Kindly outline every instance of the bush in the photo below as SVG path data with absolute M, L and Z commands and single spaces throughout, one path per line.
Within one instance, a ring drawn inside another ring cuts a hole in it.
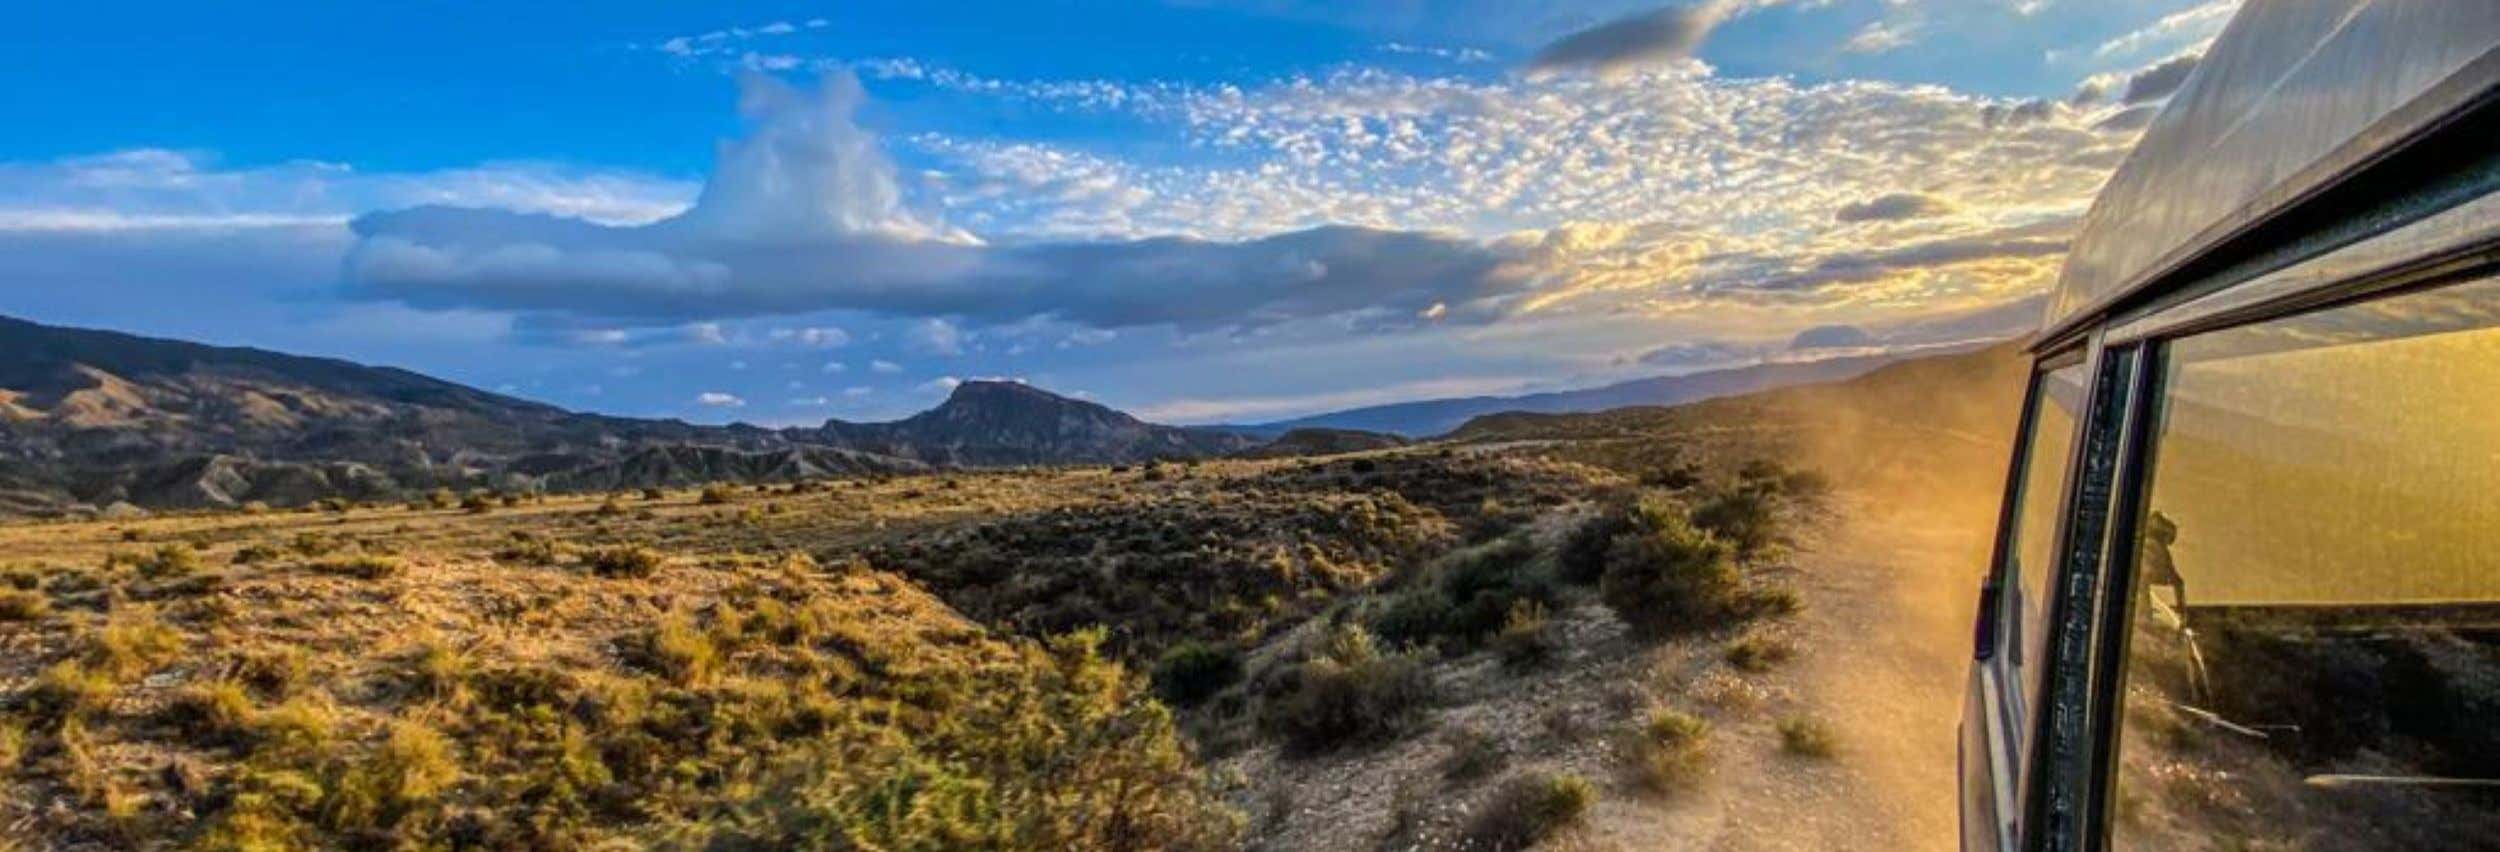
M 655 575 L 666 563 L 666 556 L 658 550 L 646 546 L 625 545 L 595 549 L 585 554 L 582 562 L 596 576 L 615 578 L 643 578 Z
M 76 658 L 60 661 L 44 669 L 37 678 L 31 693 L 34 706 L 45 717 L 57 720 L 101 712 L 110 707 L 118 691 L 116 680 L 109 672 L 83 665 Z
M 1778 541 L 1781 531 L 1775 496 L 1768 487 L 1747 485 L 1712 495 L 1695 508 L 1690 516 L 1693 524 L 1733 546 L 1739 559 L 1750 559 Z
M 1372 635 L 1355 625 L 1339 625 L 1329 633 L 1315 658 L 1285 667 L 1263 693 L 1256 717 L 1260 729 L 1278 738 L 1290 749 L 1308 754 L 1350 745 L 1385 741 L 1405 734 L 1422 721 L 1432 697 L 1431 679 L 1421 660 L 1407 653 L 1382 653 Z
M 483 514 L 492 510 L 498 504 L 493 495 L 481 491 L 470 493 L 461 500 L 459 507 L 466 512 L 472 514 Z
M 1604 572 L 1609 551 L 1615 538 L 1629 529 L 1629 506 L 1607 506 L 1573 528 L 1559 545 L 1556 556 L 1558 580 L 1576 584 L 1589 584 L 1597 582 Z
M 704 505 L 714 505 L 730 503 L 734 498 L 734 491 L 730 486 L 724 483 L 707 483 L 699 492 L 698 503 Z
M 1788 753 L 1809 758 L 1828 759 L 1837 753 L 1837 736 L 1824 722 L 1811 717 L 1799 715 L 1782 719 L 1777 725 L 1783 750 Z
M 12 589 L 0 590 L 0 622 L 25 622 L 39 620 L 49 613 L 50 600 L 46 595 L 40 592 Z
M 625 508 L 615 499 L 609 497 L 593 510 L 595 515 L 601 517 L 614 517 L 626 514 Z
M 663 489 L 655 487 L 647 487 L 640 490 L 641 498 L 647 501 L 657 501 L 665 499 L 667 495 Z
M 405 570 L 404 562 L 395 556 L 376 554 L 356 554 L 347 556 L 328 558 L 313 563 L 311 567 L 318 572 L 350 577 L 370 581 L 384 580 L 398 575 Z
M 198 571 L 202 564 L 198 553 L 190 545 L 177 543 L 160 546 L 147 556 L 139 559 L 134 566 L 142 577 L 150 579 L 163 579 L 183 577 Z
M 1766 671 L 1794 657 L 1794 648 L 1786 642 L 1772 637 L 1751 634 L 1730 644 L 1725 653 L 1726 660 L 1737 669 L 1748 672 L 1759 672 Z
M 136 677 L 169 662 L 182 648 L 182 636 L 156 617 L 154 610 L 131 606 L 116 608 L 108 618 L 103 628 L 88 638 L 86 658 L 91 665 L 115 678 Z
M 1634 782 L 1646 789 L 1663 792 L 1687 787 L 1698 779 L 1707 766 L 1705 743 L 1709 728 L 1708 723 L 1698 717 L 1675 710 L 1662 708 L 1652 711 L 1643 723 L 1627 734 L 1623 752 L 1628 771 Z
M 1525 667 L 1541 662 L 1549 657 L 1554 649 L 1547 612 L 1543 604 L 1524 599 L 1515 601 L 1501 629 L 1492 639 L 1493 650 L 1506 663 L 1514 667 Z
M 1509 536 L 1491 543 L 1452 552 L 1431 565 L 1411 588 L 1394 597 L 1370 621 L 1375 635 L 1395 646 L 1428 645 L 1445 638 L 1468 647 L 1498 633 L 1508 624 L 1515 609 L 1524 602 L 1542 608 L 1559 600 L 1548 576 L 1537 563 L 1535 546 L 1524 536 Z
M 1168 709 L 1144 695 L 1141 682 L 1099 654 L 1102 631 L 1088 630 L 1053 639 L 1046 648 L 1023 645 L 1019 664 L 1005 678 L 968 689 L 945 723 L 925 736 L 890 730 L 853 748 L 820 748 L 742 798 L 725 818 L 691 826 L 669 848 L 734 849 L 1149 849 L 1182 852 L 1235 848 L 1241 821 L 1211 791 L 1172 725 Z
M 1600 583 L 1600 596 L 1634 631 L 1654 636 L 1703 627 L 1730 615 L 1739 598 L 1740 580 L 1729 545 L 1690 524 L 1679 507 L 1669 501 L 1643 500 L 1631 516 L 1630 529 L 1613 542 Z
M 251 731 L 255 708 L 243 685 L 237 681 L 221 679 L 194 683 L 177 692 L 160 712 L 160 720 L 178 730 L 193 743 L 201 745 L 225 745 L 242 742 Z
M 1240 677 L 1242 669 L 1239 653 L 1229 647 L 1188 639 L 1172 647 L 1157 660 L 1152 673 L 1152 682 L 1156 693 L 1166 701 L 1179 706 L 1192 706 L 1230 685 Z
M 1457 782 L 1469 781 L 1489 775 L 1501 768 L 1508 756 L 1498 739 L 1473 726 L 1458 726 L 1447 731 L 1443 737 L 1449 751 L 1438 764 L 1443 778 Z
M 675 612 L 664 618 L 629 645 L 631 655 L 639 665 L 683 685 L 699 683 L 710 679 L 717 669 L 720 653 L 711 636 L 698 627 L 687 613 Z
M 247 686 L 270 698 L 281 699 L 291 697 L 311 680 L 310 656 L 300 648 L 292 645 L 283 645 L 244 652 L 234 663 L 234 676 Z
M 1579 776 L 1567 773 L 1517 775 L 1505 782 L 1477 812 L 1465 828 L 1466 848 L 1502 852 L 1529 849 L 1579 822 L 1598 795 L 1593 785 Z
M 424 497 L 424 504 L 433 509 L 450 509 L 458 505 L 460 499 L 449 488 L 435 488 Z
M 334 826 L 353 833 L 358 830 L 389 828 L 437 804 L 438 799 L 457 782 L 461 774 L 451 741 L 440 732 L 420 722 L 397 720 L 390 724 L 390 733 L 380 749 L 344 773 L 323 803 Z
M 274 560 L 285 554 L 281 548 L 273 544 L 262 542 L 255 542 L 238 548 L 231 560 L 232 565 L 252 565 Z

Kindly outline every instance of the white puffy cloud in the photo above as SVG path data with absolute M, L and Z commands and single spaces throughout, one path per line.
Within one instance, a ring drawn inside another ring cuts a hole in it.
M 991 245 L 907 204 L 890 159 L 851 118 L 863 95 L 849 75 L 833 75 L 813 94 L 750 74 L 742 82 L 741 108 L 755 123 L 749 136 L 723 147 L 719 164 L 694 205 L 679 215 L 638 226 L 607 226 L 562 217 L 485 209 L 422 207 L 365 215 L 352 223 L 361 240 L 346 259 L 346 275 L 359 292 L 421 306 L 553 312 L 645 322 L 851 309 L 923 316 L 956 315 L 997 322 L 1049 315 L 1099 327 L 1163 324 L 1196 327 L 1261 324 L 1292 318 L 1357 312 L 1406 317 L 1436 302 L 1460 303 L 1500 296 L 1526 286 L 1530 277 L 1489 246 L 1454 236 L 1353 227 L 1321 227 L 1232 242 L 1170 236 L 1131 240 Z
M 739 396 L 724 392 L 710 391 L 698 394 L 695 401 L 701 406 L 716 408 L 737 408 L 746 406 L 746 401 Z

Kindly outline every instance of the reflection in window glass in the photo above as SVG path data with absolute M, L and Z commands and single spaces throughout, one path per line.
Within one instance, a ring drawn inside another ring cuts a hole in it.
M 2030 439 L 2017 496 L 2018 511 L 2008 544 L 2009 564 L 2002 594 L 2006 602 L 2007 636 L 2015 642 L 2015 662 L 2031 667 L 2045 652 L 2053 568 L 2057 557 L 2056 540 L 2058 513 L 2085 390 L 2085 366 L 2075 363 L 2041 374 L 2034 396 Z M 2037 678 L 2024 677 L 2026 708 L 2036 694 Z
M 2500 285 L 2481 283 L 2386 299 L 2178 341 L 2168 349 L 2140 534 L 2112 834 L 2118 848 L 2443 849 L 2500 847 Z

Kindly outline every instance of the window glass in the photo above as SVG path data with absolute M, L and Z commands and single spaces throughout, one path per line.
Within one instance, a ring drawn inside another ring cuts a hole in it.
M 2500 345 L 2500 285 L 2484 282 L 2380 300 L 2181 340 L 2169 346 L 2153 428 L 2152 464 L 2139 533 L 2111 835 L 2118 848 L 2431 849 L 2500 847 Z
M 2084 364 L 2077 362 L 2041 373 L 2032 401 L 2030 444 L 2024 458 L 2017 500 L 2017 512 L 2006 550 L 2011 561 L 2003 575 L 2007 637 L 2013 640 L 2016 664 L 2032 666 L 2045 649 L 2053 568 L 2057 560 L 2056 538 L 2059 509 L 2086 388 Z M 2037 678 L 2024 678 L 2026 707 L 2036 691 Z

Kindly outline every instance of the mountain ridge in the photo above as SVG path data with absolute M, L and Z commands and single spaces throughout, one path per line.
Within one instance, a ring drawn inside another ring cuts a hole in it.
M 1948 351 L 1940 348 L 1914 351 L 1836 357 L 1809 361 L 1769 362 L 1717 370 L 1629 380 L 1588 388 L 1506 396 L 1489 395 L 1427 399 L 1360 407 L 1271 422 L 1223 427 L 1258 437 L 1274 438 L 1299 428 L 1339 429 L 1389 434 L 1412 440 L 1446 436 L 1477 416 L 1517 412 L 1544 414 L 1586 413 L 1635 406 L 1668 406 L 1791 386 L 1849 379 L 1901 360 Z
M 0 513 L 69 514 L 119 504 L 161 509 L 230 507 L 255 502 L 291 506 L 331 497 L 381 501 L 428 489 L 581 490 L 681 485 L 716 479 L 783 481 L 823 476 L 896 474 L 945 467 L 1134 462 L 1159 457 L 1211 457 L 1245 449 L 1259 442 L 1228 432 L 1148 423 L 1109 408 L 1012 382 L 966 382 L 939 407 L 900 420 L 775 429 L 739 423 L 716 426 L 580 412 L 469 387 L 400 368 L 100 330 L 60 327 L 0 315 Z

